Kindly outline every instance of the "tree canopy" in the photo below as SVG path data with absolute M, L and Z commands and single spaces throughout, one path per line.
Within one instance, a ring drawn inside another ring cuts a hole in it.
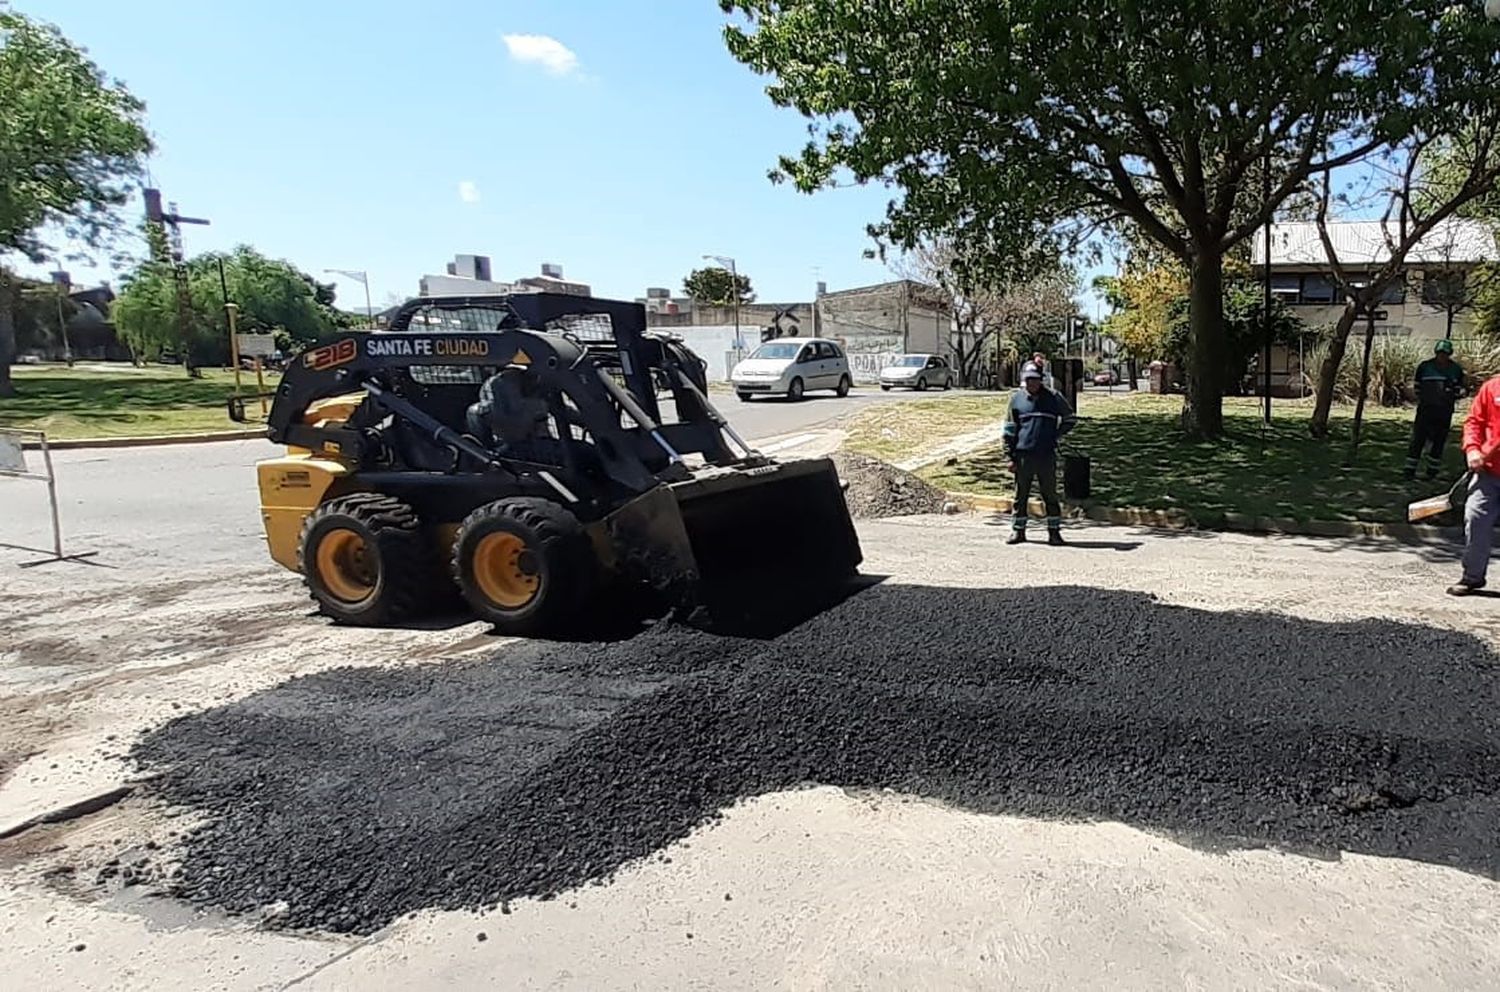
M 981 267 L 965 265 L 963 246 L 942 238 L 916 247 L 896 268 L 899 274 L 917 281 L 934 285 L 939 291 L 927 294 L 924 302 L 951 317 L 948 345 L 963 385 L 974 385 L 981 366 L 988 359 L 1019 350 L 1021 342 L 1033 351 L 1032 342 L 1049 338 L 1054 341 L 1068 318 L 1076 312 L 1077 272 L 1056 254 L 1049 265 L 1038 265 L 1024 276 L 986 277 Z
M 229 358 L 228 324 L 219 272 L 221 260 L 230 299 L 239 306 L 238 326 L 241 333 L 273 333 L 282 349 L 314 341 L 343 325 L 342 315 L 333 308 L 333 290 L 285 261 L 268 258 L 248 246 L 240 246 L 230 253 L 204 253 L 186 262 L 190 301 L 188 353 L 191 365 L 224 364 Z M 148 261 L 128 277 L 111 313 L 119 333 L 139 357 L 150 357 L 182 348 L 178 330 L 176 286 L 170 266 Z
M 737 295 L 740 305 L 752 303 L 755 297 L 749 277 L 741 273 L 732 275 L 728 269 L 721 267 L 704 267 L 692 271 L 683 280 L 683 290 L 697 305 L 726 307 L 734 305 Z
M 136 177 L 152 144 L 143 124 L 144 105 L 121 84 L 107 78 L 92 61 L 53 26 L 39 23 L 7 8 L 0 8 L 0 257 L 13 252 L 38 262 L 48 250 L 41 232 L 50 225 L 60 225 L 68 235 L 92 246 L 115 227 L 118 207 L 127 199 L 130 180 Z M 15 325 L 9 301 L 14 295 L 0 285 L 0 395 L 14 394 L 9 370 L 15 354 Z M 0 265 L 0 284 L 10 281 L 9 272 Z
M 1222 431 L 1223 353 L 1229 344 L 1222 309 L 1223 257 L 1270 219 L 1278 205 L 1326 169 L 1359 159 L 1419 125 L 1493 100 L 1500 29 L 1452 0 L 1369 5 L 1365 0 L 1196 0 L 1168 5 L 1137 0 L 1061 8 L 1044 0 L 928 0 L 918 3 L 860 0 L 720 0 L 747 20 L 725 29 L 731 53 L 771 79 L 768 96 L 812 119 L 810 140 L 800 155 L 784 157 L 776 175 L 810 192 L 843 178 L 892 184 L 900 193 L 871 233 L 905 249 L 938 232 L 973 245 L 972 255 L 992 268 L 1028 264 L 1030 246 L 1072 241 L 1098 228 L 1133 229 L 1175 255 L 1189 273 L 1192 319 L 1187 424 L 1198 433 L 1214 436 Z

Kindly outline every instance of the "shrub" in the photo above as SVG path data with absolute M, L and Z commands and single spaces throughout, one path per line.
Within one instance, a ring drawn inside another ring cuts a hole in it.
M 1372 347 L 1367 401 L 1384 406 L 1397 406 L 1414 401 L 1414 381 L 1416 366 L 1431 355 L 1432 340 L 1397 337 L 1377 337 Z M 1455 358 L 1465 370 L 1470 392 L 1485 380 L 1500 373 L 1500 344 L 1481 339 L 1455 342 Z M 1351 336 L 1335 381 L 1334 399 L 1339 402 L 1352 403 L 1357 400 L 1363 348 L 1363 335 L 1357 329 Z M 1309 393 L 1316 388 L 1316 380 L 1328 351 L 1327 343 L 1321 343 L 1309 353 L 1304 373 Z

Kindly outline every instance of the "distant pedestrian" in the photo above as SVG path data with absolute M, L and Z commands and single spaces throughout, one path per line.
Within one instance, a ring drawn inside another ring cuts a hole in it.
M 1012 533 L 1006 544 L 1018 544 L 1025 541 L 1030 496 L 1033 482 L 1037 483 L 1045 508 L 1049 544 L 1061 546 L 1061 508 L 1056 485 L 1056 457 L 1058 443 L 1076 424 L 1075 415 L 1067 400 L 1044 384 L 1042 370 L 1034 363 L 1027 363 L 1022 370 L 1023 387 L 1013 393 L 1002 435 L 1016 480 L 1016 490 Z
M 1055 382 L 1050 365 L 1042 352 L 1034 352 L 1031 358 L 1031 364 L 1035 365 L 1041 374 L 1043 386 L 1049 390 L 1055 390 Z
M 1465 596 L 1485 587 L 1495 527 L 1500 520 L 1500 375 L 1486 381 L 1476 393 L 1464 425 L 1462 443 L 1470 478 L 1464 513 L 1465 543 L 1460 581 L 1446 590 L 1452 596 Z
M 1447 339 L 1436 342 L 1433 358 L 1420 362 L 1415 373 L 1417 408 L 1408 455 L 1403 472 L 1404 478 L 1410 480 L 1415 477 L 1424 449 L 1427 449 L 1427 480 L 1436 479 L 1440 473 L 1443 450 L 1451 429 L 1451 422 L 1456 402 L 1464 391 L 1464 369 L 1452 358 L 1453 346 Z

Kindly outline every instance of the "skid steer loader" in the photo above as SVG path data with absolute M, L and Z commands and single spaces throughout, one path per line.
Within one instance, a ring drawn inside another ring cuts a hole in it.
M 475 613 L 506 634 L 576 634 L 602 611 L 644 589 L 689 615 L 712 621 L 770 590 L 821 592 L 852 577 L 862 555 L 835 469 L 828 459 L 779 463 L 753 452 L 709 402 L 704 363 L 678 340 L 647 332 L 641 305 L 537 292 L 507 296 L 418 298 L 403 305 L 381 332 L 354 333 L 306 351 L 290 366 L 273 395 L 266 422 L 270 439 L 288 452 L 257 465 L 262 517 L 271 558 L 302 576 L 322 612 L 340 622 L 365 625 L 399 624 L 433 607 L 456 587 Z M 230 417 L 243 423 L 249 398 L 230 400 Z

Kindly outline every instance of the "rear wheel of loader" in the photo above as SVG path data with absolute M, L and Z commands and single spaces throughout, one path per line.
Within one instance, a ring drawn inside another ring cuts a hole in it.
M 414 509 L 398 499 L 368 492 L 333 499 L 313 510 L 304 525 L 299 546 L 299 568 L 322 613 L 342 623 L 377 626 L 400 622 L 421 612 L 433 587 L 432 555 Z
M 453 568 L 460 590 L 476 614 L 503 633 L 527 636 L 555 633 L 561 622 L 575 618 L 594 582 L 597 566 L 591 546 L 577 518 L 563 507 L 543 499 L 517 498 L 492 502 L 472 512 L 460 527 L 454 546 Z

